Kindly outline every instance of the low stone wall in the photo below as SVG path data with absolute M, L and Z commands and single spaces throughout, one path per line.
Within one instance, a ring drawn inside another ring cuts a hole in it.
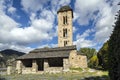
M 13 66 L 8 66 L 7 69 L 6 73 L 7 71 L 7 75 L 15 74 L 16 72 L 16 68 Z
M 7 68 L 0 68 L 0 75 L 6 75 L 7 73 Z
M 16 70 L 18 74 L 21 74 L 22 72 L 22 65 L 23 67 L 22 62 L 23 61 L 17 60 L 16 66 Z
M 68 58 L 64 58 L 63 61 L 63 71 L 66 71 L 64 72 L 69 71 L 69 67 L 70 67 L 69 63 L 69 59 Z
M 74 50 L 70 52 L 69 60 L 70 64 L 70 67 L 73 68 L 87 68 L 87 57 L 82 55 L 77 55 L 77 51 L 75 50 Z
M 58 73 L 62 71 L 63 69 L 63 67 L 49 67 L 48 60 L 46 58 L 44 61 L 44 72 L 47 73 Z
M 63 67 L 50 67 L 46 69 L 45 72 L 48 73 L 60 73 L 63 69 Z
M 22 70 L 22 74 L 28 74 L 32 73 L 32 68 L 23 68 Z

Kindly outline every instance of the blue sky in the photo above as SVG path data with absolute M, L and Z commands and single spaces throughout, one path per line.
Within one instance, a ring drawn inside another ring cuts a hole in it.
M 111 34 L 113 29 L 112 25 L 114 24 L 114 16 L 119 8 L 117 4 L 119 0 L 89 0 L 89 3 L 88 0 L 0 0 L 0 50 L 9 49 L 7 48 L 12 49 L 24 52 L 28 52 L 36 48 L 40 48 L 48 46 L 51 47 L 57 47 L 57 42 L 58 44 L 57 37 L 57 23 L 58 25 L 57 18 L 57 12 L 61 6 L 68 5 L 73 9 L 74 18 L 73 19 L 73 41 L 74 45 L 77 45 L 77 49 L 79 49 L 83 47 L 87 47 L 94 48 L 98 50 L 99 50 L 105 41 L 109 39 L 110 34 Z

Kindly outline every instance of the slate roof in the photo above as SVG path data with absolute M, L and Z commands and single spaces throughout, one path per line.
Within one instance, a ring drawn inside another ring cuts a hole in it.
M 73 10 L 69 7 L 71 6 L 65 5 L 67 6 L 62 6 L 57 12 L 57 13 L 67 11 L 72 11 L 72 19 L 73 17 Z
M 58 12 L 69 11 L 69 10 L 72 11 L 72 9 L 68 6 L 62 6 L 58 11 Z
M 32 51 L 29 52 L 29 53 L 22 56 L 16 59 L 32 59 L 45 58 L 49 58 L 62 57 L 69 57 L 69 54 L 71 50 L 76 50 L 76 46 L 75 45 L 73 46 L 60 47 L 52 48 L 44 48 L 36 49 Z

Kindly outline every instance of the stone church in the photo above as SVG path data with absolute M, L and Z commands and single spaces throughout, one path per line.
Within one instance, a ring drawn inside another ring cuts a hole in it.
M 17 57 L 17 62 L 16 67 L 17 73 L 22 74 L 39 73 L 55 73 L 65 71 L 69 71 L 71 67 L 72 68 L 87 68 L 87 60 L 86 56 L 80 55 L 80 53 L 78 53 L 75 45 L 73 45 L 73 29 L 72 24 L 73 14 L 73 10 L 68 6 L 63 6 L 57 11 L 58 17 L 58 47 L 52 48 L 44 48 L 36 49 L 32 51 L 29 52 L 29 53 L 22 56 L 18 58 Z

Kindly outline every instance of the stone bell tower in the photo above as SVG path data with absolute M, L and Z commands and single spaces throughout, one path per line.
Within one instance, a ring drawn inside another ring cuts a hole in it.
M 72 39 L 73 33 L 73 29 L 72 25 L 73 13 L 72 9 L 68 6 L 64 6 L 60 8 L 57 13 L 58 15 L 58 47 L 71 46 L 73 45 L 73 37 Z

